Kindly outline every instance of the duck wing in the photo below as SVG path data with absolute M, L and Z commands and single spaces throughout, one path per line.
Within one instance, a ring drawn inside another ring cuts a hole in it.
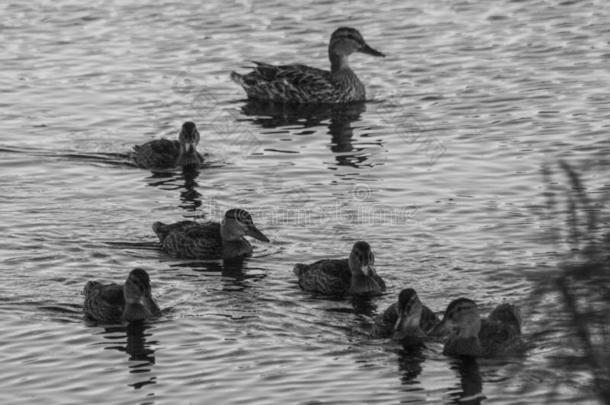
M 521 324 L 522 320 L 520 310 L 516 305 L 504 303 L 497 306 L 490 314 L 488 318 L 490 321 L 494 321 L 502 323 L 509 327 L 513 328 L 517 333 L 521 333 Z
M 86 317 L 99 322 L 115 323 L 120 321 L 125 304 L 122 285 L 114 284 L 110 284 L 104 285 L 96 281 L 89 281 L 85 287 L 84 293 L 85 297 L 83 309 Z
M 483 351 L 483 356 L 488 356 L 502 354 L 506 354 L 520 350 L 523 346 L 523 341 L 521 340 L 520 333 L 511 326 L 495 320 L 485 319 L 487 320 L 482 320 L 481 327 L 479 334 L 479 338 Z
M 347 259 L 323 259 L 308 265 L 304 264 L 296 264 L 293 270 L 297 276 L 299 281 L 299 286 L 306 291 L 317 292 L 326 295 L 342 295 L 346 294 L 350 287 L 351 275 Z
M 396 308 L 398 304 L 394 303 L 385 309 L 383 313 L 376 318 L 373 327 L 372 332 L 373 336 L 381 338 L 387 338 L 391 336 L 394 332 L 394 328 L 398 319 L 397 309 Z
M 138 145 L 134 146 L 134 162 L 140 167 L 149 169 L 152 168 L 170 168 L 175 167 L 178 158 L 180 154 L 180 143 L 174 140 L 158 139 L 146 143 L 142 145 Z
M 300 64 L 282 65 L 274 65 L 258 62 L 252 62 L 256 64 L 252 72 L 242 76 L 232 71 L 231 78 L 243 87 L 249 98 L 281 102 L 309 103 L 316 102 L 323 102 L 328 99 L 329 94 L 334 94 L 335 88 L 331 80 L 330 72 Z
M 178 223 L 167 225 L 161 224 L 161 229 L 157 226 L 160 232 L 165 235 L 162 241 L 163 248 L 171 255 L 177 257 L 197 259 L 217 259 L 221 258 L 223 245 L 220 233 L 220 224 L 216 222 L 199 223 L 192 221 L 182 221 Z
M 423 304 L 422 312 L 420 320 L 420 327 L 427 335 L 440 321 L 438 317 L 431 309 L 424 305 Z

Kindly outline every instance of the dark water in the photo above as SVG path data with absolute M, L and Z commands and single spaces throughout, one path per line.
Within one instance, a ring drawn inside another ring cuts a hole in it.
M 533 286 L 528 274 L 554 267 L 566 246 L 549 243 L 549 232 L 562 228 L 565 218 L 546 213 L 541 167 L 563 158 L 580 169 L 590 194 L 607 193 L 610 112 L 608 52 L 610 5 L 601 1 L 442 1 L 323 2 L 283 4 L 249 1 L 144 3 L 135 1 L 90 2 L 42 1 L 0 3 L 0 96 L 0 231 L 0 319 L 1 403 L 370 403 L 450 403 L 481 391 L 489 404 L 594 402 L 587 373 L 565 376 L 548 362 L 566 347 L 564 338 L 539 338 L 536 320 L 558 311 L 556 301 L 534 309 L 524 304 Z M 397 344 L 368 337 L 371 321 L 407 286 L 417 289 L 426 304 L 440 312 L 453 297 L 470 296 L 486 309 L 505 300 L 522 303 L 531 348 L 524 357 L 466 363 L 445 357 L 436 344 L 419 353 L 405 353 Z M 351 63 L 367 87 L 370 102 L 353 108 L 312 111 L 264 110 L 243 100 L 245 94 L 227 78 L 230 70 L 244 71 L 248 61 L 301 62 L 325 68 L 329 33 L 341 24 L 358 27 L 371 45 L 389 55 L 383 60 L 355 54 Z M 217 219 L 230 207 L 247 208 L 272 243 L 257 243 L 254 257 L 241 268 L 223 268 L 222 264 L 172 260 L 156 248 L 151 222 L 194 218 Z M 389 282 L 388 294 L 366 303 L 315 298 L 298 290 L 291 270 L 294 263 L 347 255 L 353 241 L 369 240 L 376 254 L 378 271 Z M 134 266 L 144 266 L 152 276 L 154 294 L 166 313 L 160 320 L 144 327 L 96 327 L 81 320 L 82 288 L 88 279 L 121 281 Z M 125 155 L 133 145 L 163 136 L 174 137 L 184 119 L 197 122 L 211 165 L 191 180 L 178 173 L 154 174 L 128 165 Z M 608 213 L 607 204 L 594 207 Z

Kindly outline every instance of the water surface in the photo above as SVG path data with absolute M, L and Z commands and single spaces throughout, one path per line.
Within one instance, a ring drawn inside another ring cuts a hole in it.
M 581 171 L 589 194 L 608 192 L 609 115 L 607 38 L 610 7 L 605 1 L 429 1 L 334 2 L 318 1 L 280 5 L 263 1 L 161 2 L 154 6 L 135 1 L 89 2 L 36 0 L 0 4 L 0 63 L 0 199 L 2 242 L 0 248 L 1 403 L 181 403 L 451 403 L 482 390 L 487 404 L 594 402 L 587 374 L 565 376 L 548 362 L 567 344 L 561 339 L 537 339 L 537 320 L 557 311 L 558 303 L 550 300 L 541 308 L 523 308 L 531 349 L 521 358 L 464 362 L 442 356 L 440 344 L 410 354 L 394 343 L 368 337 L 372 318 L 393 302 L 401 288 L 415 287 L 426 304 L 440 313 L 451 299 L 469 295 L 486 310 L 505 300 L 525 304 L 533 286 L 528 273 L 553 268 L 567 247 L 551 243 L 550 234 L 564 226 L 565 217 L 547 213 L 541 168 L 563 158 Z M 388 55 L 383 60 L 355 54 L 350 62 L 367 87 L 369 102 L 349 108 L 300 111 L 269 109 L 245 101 L 243 91 L 228 79 L 230 70 L 246 71 L 249 59 L 277 63 L 300 62 L 326 68 L 326 46 L 331 31 L 342 24 L 359 28 L 370 44 Z M 226 208 L 245 207 L 273 242 L 256 244 L 255 255 L 240 268 L 172 259 L 157 249 L 151 222 L 190 218 L 219 220 Z M 376 254 L 377 269 L 390 285 L 387 294 L 367 302 L 322 299 L 299 291 L 291 271 L 294 263 L 347 255 L 354 240 L 368 240 Z M 155 295 L 166 313 L 160 320 L 144 326 L 105 327 L 88 324 L 81 317 L 82 289 L 88 279 L 120 282 L 135 265 L 150 270 Z M 177 173 L 154 174 L 131 166 L 125 155 L 133 145 L 161 137 L 175 137 L 183 120 L 196 121 L 210 165 L 192 179 Z M 607 214 L 608 205 L 598 204 L 595 209 Z

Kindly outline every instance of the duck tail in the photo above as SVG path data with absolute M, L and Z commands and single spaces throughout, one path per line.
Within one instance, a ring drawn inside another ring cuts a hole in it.
M 296 263 L 293 269 L 293 272 L 296 276 L 300 278 L 303 274 L 305 271 L 307 267 L 307 265 L 299 263 L 297 265 Z
M 489 316 L 489 319 L 494 320 L 501 322 L 510 327 L 514 328 L 517 333 L 520 333 L 522 320 L 520 310 L 517 306 L 508 303 L 504 303 L 499 305 L 493 310 Z
M 86 297 L 90 296 L 93 291 L 97 289 L 98 289 L 101 284 L 99 282 L 95 281 L 88 281 L 85 286 L 83 290 L 83 295 Z
M 152 228 L 153 232 L 157 235 L 161 243 L 162 243 L 167 236 L 167 235 L 169 231 L 168 225 L 165 224 L 159 221 L 153 223 Z
M 236 83 L 245 88 L 246 86 L 243 76 L 233 71 L 230 74 L 230 78 Z

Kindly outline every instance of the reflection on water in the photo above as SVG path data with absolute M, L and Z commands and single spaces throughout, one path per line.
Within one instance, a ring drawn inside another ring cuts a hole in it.
M 402 384 L 408 386 L 417 384 L 421 384 L 418 378 L 422 370 L 422 365 L 426 359 L 421 346 L 417 348 L 411 349 L 402 348 L 398 353 L 398 369 L 401 374 L 400 380 Z
M 365 147 L 355 148 L 352 143 L 354 132 L 352 123 L 359 121 L 362 113 L 366 112 L 366 103 L 362 102 L 336 105 L 288 105 L 273 103 L 261 103 L 256 101 L 248 100 L 241 108 L 242 113 L 250 118 L 251 122 L 263 128 L 278 128 L 290 126 L 299 126 L 305 128 L 327 125 L 331 138 L 330 149 L 334 153 L 338 165 L 349 166 L 357 168 L 365 164 L 367 157 Z
M 105 349 L 112 350 L 116 350 L 127 354 L 129 362 L 129 373 L 136 374 L 140 376 L 141 381 L 128 384 L 135 389 L 139 389 L 146 385 L 156 383 L 156 376 L 151 375 L 155 361 L 155 350 L 152 348 L 160 343 L 155 340 L 151 340 L 152 334 L 151 325 L 145 322 L 132 322 L 124 326 L 120 326 L 106 327 L 104 332 L 103 337 L 111 342 L 111 344 L 106 345 Z
M 148 184 L 153 187 L 158 187 L 165 190 L 180 190 L 180 207 L 186 211 L 195 212 L 202 204 L 202 195 L 197 189 L 198 185 L 196 180 L 200 173 L 198 169 L 190 169 L 181 171 L 153 172 L 149 179 Z
M 267 276 L 263 269 L 258 269 L 251 267 L 244 269 L 244 265 L 248 259 L 247 257 L 240 257 L 229 260 L 182 262 L 169 265 L 172 267 L 187 268 L 197 272 L 208 274 L 218 274 L 222 276 L 223 284 L 223 290 L 243 291 L 251 286 L 251 282 L 262 280 Z
M 0 125 L 0 334 L 2 353 L 0 403 L 151 403 L 190 403 L 204 396 L 209 403 L 254 404 L 285 403 L 438 403 L 463 399 L 480 391 L 475 367 L 440 355 L 432 345 L 418 353 L 400 352 L 396 343 L 368 337 L 371 319 L 392 302 L 400 288 L 413 285 L 433 310 L 444 309 L 450 300 L 465 295 L 486 306 L 505 300 L 522 302 L 534 288 L 529 271 L 555 269 L 567 246 L 548 246 L 548 233 L 562 232 L 565 216 L 546 212 L 540 166 L 563 158 L 582 173 L 581 189 L 591 196 L 608 196 L 608 123 L 609 119 L 607 27 L 610 1 L 452 1 L 410 2 L 387 0 L 341 4 L 331 2 L 207 1 L 157 2 L 154 7 L 140 1 L 95 2 L 34 0 L 30 2 L 0 2 L 2 26 Z M 329 33 L 339 25 L 354 25 L 388 52 L 380 65 L 355 56 L 351 62 L 373 101 L 358 105 L 317 108 L 273 107 L 242 101 L 243 91 L 227 75 L 250 58 L 271 61 L 292 61 L 325 68 Z M 553 403 L 593 402 L 590 376 L 569 359 L 569 374 L 550 361 L 565 350 L 574 331 L 555 328 L 540 335 L 539 320 L 559 315 L 557 296 L 546 293 L 533 314 L 524 314 L 525 333 L 534 337 L 520 373 L 506 373 L 506 358 L 491 365 L 479 360 L 487 401 L 504 405 L 522 402 L 543 403 L 556 391 Z M 233 206 L 250 209 L 273 236 L 272 244 L 257 244 L 254 256 L 241 263 L 185 262 L 163 254 L 151 229 L 152 222 L 190 217 L 217 220 Z M 82 287 L 88 279 L 116 280 L 137 265 L 149 268 L 156 296 L 175 310 L 141 333 L 105 332 L 104 344 L 121 350 L 100 350 L 99 337 L 81 321 Z M 308 258 L 334 257 L 342 247 L 362 238 L 373 244 L 389 293 L 369 301 L 334 301 L 306 295 L 297 288 L 291 266 Z M 219 161 L 190 176 L 178 171 L 163 175 L 136 168 L 128 157 L 133 145 L 171 134 L 187 119 L 198 123 L 203 149 Z M 608 203 L 595 198 L 581 213 L 601 212 L 601 226 L 607 225 Z M 523 382 L 532 386 L 526 399 L 512 390 Z M 598 296 L 589 303 L 607 315 L 607 302 Z M 578 204 L 578 193 L 565 194 Z
M 480 404 L 483 399 L 485 399 L 484 395 L 482 394 L 483 386 L 478 363 L 476 358 L 463 356 L 465 357 L 454 358 L 451 363 L 451 369 L 455 370 L 460 382 L 459 390 L 451 393 L 450 397 L 454 403 L 462 404 L 475 405 Z

